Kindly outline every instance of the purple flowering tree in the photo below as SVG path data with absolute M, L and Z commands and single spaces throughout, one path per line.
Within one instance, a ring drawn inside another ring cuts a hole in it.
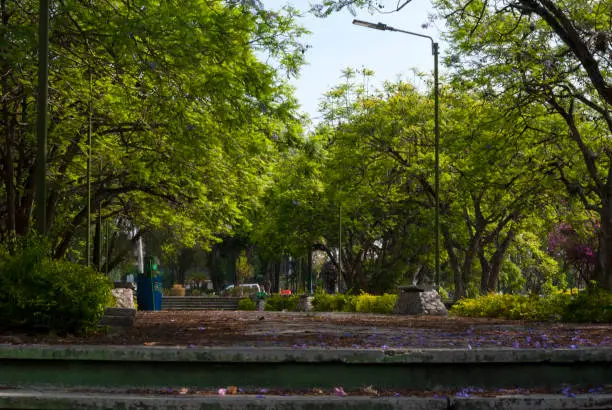
M 564 268 L 574 275 L 574 283 L 577 285 L 585 285 L 596 278 L 597 260 L 597 256 L 596 251 L 599 227 L 599 223 L 594 221 L 588 221 L 582 229 L 577 229 L 572 225 L 565 222 L 557 224 L 548 236 L 548 250 L 550 254 L 562 260 Z

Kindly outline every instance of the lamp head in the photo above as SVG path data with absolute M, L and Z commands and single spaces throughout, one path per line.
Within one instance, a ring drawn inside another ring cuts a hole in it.
M 386 24 L 382 23 L 373 23 L 360 20 L 356 19 L 352 20 L 352 24 L 374 29 L 385 31 L 391 29 Z

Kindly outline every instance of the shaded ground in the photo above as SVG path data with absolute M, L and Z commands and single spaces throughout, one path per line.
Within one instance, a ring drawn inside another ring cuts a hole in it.
M 162 311 L 158 312 L 138 312 L 133 328 L 98 333 L 84 337 L 31 334 L 12 332 L 0 332 L 0 343 L 87 344 L 197 346 L 257 346 L 307 348 L 345 347 L 360 348 L 448 348 L 469 349 L 483 347 L 538 348 L 576 348 L 592 346 L 612 347 L 612 325 L 599 325 L 541 323 L 469 318 L 379 315 L 371 314 L 336 313 L 255 312 L 249 311 Z

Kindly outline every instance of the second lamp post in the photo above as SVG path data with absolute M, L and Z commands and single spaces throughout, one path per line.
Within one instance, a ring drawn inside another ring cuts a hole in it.
M 435 206 L 435 285 L 439 290 L 440 284 L 440 243 L 439 239 L 440 235 L 439 216 L 440 205 L 439 198 L 439 183 L 440 179 L 439 154 L 439 92 L 438 65 L 439 45 L 433 38 L 427 35 L 416 33 L 395 28 L 382 23 L 373 23 L 354 19 L 353 24 L 369 28 L 385 31 L 393 31 L 429 39 L 432 45 L 432 53 L 434 57 L 434 109 L 435 113 L 434 126 L 435 142 L 434 146 L 435 152 L 435 182 L 434 186 Z

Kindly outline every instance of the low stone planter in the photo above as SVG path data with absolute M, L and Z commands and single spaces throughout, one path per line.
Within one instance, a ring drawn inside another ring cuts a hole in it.
M 444 316 L 448 315 L 448 311 L 443 303 L 441 298 L 436 290 L 429 288 L 414 286 L 404 286 L 399 288 L 399 294 L 393 310 L 393 314 L 412 315 L 423 315 Z
M 299 298 L 297 306 L 297 310 L 303 312 L 308 312 L 313 310 L 312 302 L 314 298 L 313 296 L 307 295 L 300 295 Z
M 182 285 L 178 284 L 175 284 L 169 291 L 169 295 L 172 296 L 183 296 L 184 298 L 186 290 L 185 289 Z

